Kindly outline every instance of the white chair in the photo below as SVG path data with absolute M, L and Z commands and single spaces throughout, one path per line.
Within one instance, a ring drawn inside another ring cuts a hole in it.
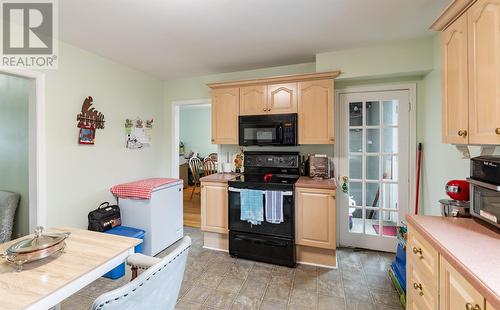
M 182 281 L 191 242 L 190 236 L 185 236 L 171 253 L 162 259 L 150 257 L 142 254 L 134 254 L 127 258 L 127 264 L 131 265 L 136 268 L 147 269 L 130 282 L 119 288 L 99 296 L 94 302 L 92 308 L 94 310 L 110 310 L 143 309 L 147 310 L 162 309 L 174 309 L 176 304 Z

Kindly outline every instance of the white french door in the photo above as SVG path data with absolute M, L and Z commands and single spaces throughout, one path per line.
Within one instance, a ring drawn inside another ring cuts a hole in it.
M 409 208 L 410 195 L 409 180 L 409 171 L 410 109 L 410 90 L 348 93 L 340 93 L 340 136 L 339 187 L 337 191 L 337 203 L 339 210 L 340 245 L 394 252 L 396 248 L 396 228 L 404 218 Z

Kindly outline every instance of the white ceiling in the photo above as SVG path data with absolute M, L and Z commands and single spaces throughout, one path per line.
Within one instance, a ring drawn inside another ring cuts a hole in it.
M 451 0 L 64 0 L 59 2 L 61 38 L 66 42 L 165 79 L 242 70 L 314 61 L 316 53 L 420 37 L 432 34 L 427 28 Z

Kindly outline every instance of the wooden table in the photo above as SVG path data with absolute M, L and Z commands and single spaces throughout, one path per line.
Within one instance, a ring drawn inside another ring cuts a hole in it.
M 46 230 L 52 232 L 71 232 L 70 236 L 66 241 L 67 246 L 64 253 L 35 262 L 26 264 L 21 272 L 16 272 L 15 267 L 4 260 L 0 264 L 0 309 L 34 309 L 39 310 L 48 309 L 57 305 L 62 301 L 75 293 L 124 261 L 126 257 L 134 252 L 134 247 L 143 240 L 67 227 L 58 227 Z M 21 239 L 17 239 L 0 245 L 0 250 L 2 254 L 11 244 Z

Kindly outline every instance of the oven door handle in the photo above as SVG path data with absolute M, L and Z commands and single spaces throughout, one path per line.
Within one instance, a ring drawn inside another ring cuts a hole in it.
M 237 193 L 241 192 L 241 189 L 232 187 L 228 187 L 228 190 L 229 192 L 233 192 Z M 285 196 L 292 196 L 293 194 L 293 192 L 291 191 L 282 191 L 282 195 Z M 262 191 L 262 194 L 265 194 L 266 191 Z
M 258 238 L 253 238 L 242 236 L 235 236 L 234 240 L 246 241 L 253 242 L 257 244 L 261 244 L 266 245 L 278 247 L 286 247 L 288 243 L 276 241 L 272 241 Z
M 490 183 L 484 182 L 474 179 L 470 178 L 466 178 L 467 181 L 472 184 L 478 186 L 482 187 L 499 192 L 500 192 L 500 186 L 495 185 Z

